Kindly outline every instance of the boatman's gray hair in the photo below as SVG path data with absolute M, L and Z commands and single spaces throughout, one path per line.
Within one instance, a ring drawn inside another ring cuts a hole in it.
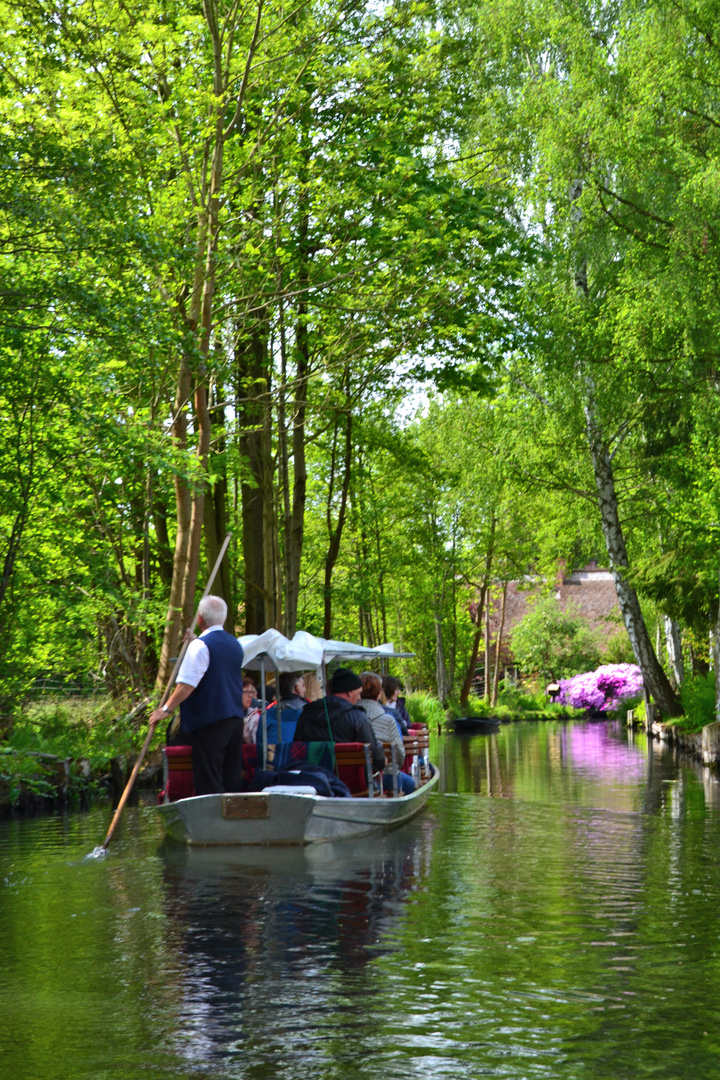
M 199 615 L 203 618 L 206 626 L 223 625 L 227 617 L 228 608 L 226 603 L 220 596 L 209 595 L 202 599 L 198 608 Z

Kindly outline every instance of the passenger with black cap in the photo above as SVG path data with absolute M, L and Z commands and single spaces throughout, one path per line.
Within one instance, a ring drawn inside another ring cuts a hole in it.
M 295 742 L 332 741 L 336 743 L 359 742 L 370 744 L 374 770 L 384 769 L 385 763 L 384 753 L 365 711 L 358 706 L 362 691 L 362 681 L 350 668 L 337 668 L 330 681 L 327 695 L 306 705 L 300 715 L 295 732 Z

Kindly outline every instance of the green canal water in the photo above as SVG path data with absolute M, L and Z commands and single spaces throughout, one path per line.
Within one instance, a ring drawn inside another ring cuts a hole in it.
M 438 739 L 433 751 L 442 771 L 442 790 L 414 823 L 382 838 L 297 851 L 188 851 L 165 843 L 152 811 L 130 810 L 106 859 L 84 860 L 107 829 L 109 810 L 0 823 L 0 1077 L 4 1080 L 165 1080 L 299 1078 L 536 1078 L 566 1080 L 720 1078 L 720 792 L 714 778 L 610 724 L 546 724 L 505 726 L 496 736 Z

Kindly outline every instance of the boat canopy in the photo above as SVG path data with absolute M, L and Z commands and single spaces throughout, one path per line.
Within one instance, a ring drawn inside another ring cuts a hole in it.
M 259 635 L 248 635 L 238 638 L 244 650 L 243 668 L 258 670 L 267 666 L 279 671 L 320 670 L 333 660 L 340 659 L 348 662 L 366 659 L 412 658 L 413 653 L 396 652 L 392 642 L 373 647 L 317 637 L 305 631 L 297 631 L 291 640 L 275 629 L 270 629 Z

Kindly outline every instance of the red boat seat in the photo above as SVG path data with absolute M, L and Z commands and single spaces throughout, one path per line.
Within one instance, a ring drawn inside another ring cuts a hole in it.
M 194 781 L 192 769 L 192 746 L 166 746 L 164 750 L 165 768 L 164 787 L 158 796 L 158 802 L 173 801 L 194 796 Z M 253 779 L 258 764 L 257 748 L 255 744 L 242 744 L 243 789 Z
M 409 726 L 409 730 L 412 734 L 403 737 L 406 747 L 409 751 L 406 755 L 401 771 L 412 776 L 413 771 L 412 767 L 417 758 L 418 752 L 425 748 L 429 747 L 429 735 L 427 726 L 420 722 L 412 722 Z M 418 748 L 418 743 L 411 740 L 419 738 L 419 751 Z
M 158 802 L 173 801 L 194 796 L 194 781 L 192 767 L 192 746 L 166 746 L 164 750 L 165 772 L 165 785 L 158 797 Z
M 334 748 L 337 767 L 337 775 L 348 787 L 354 796 L 369 795 L 369 786 L 373 781 L 373 776 L 369 744 L 357 743 L 335 743 Z
M 369 745 L 359 742 L 330 744 L 294 743 L 268 747 L 268 758 L 267 767 L 272 770 L 276 751 L 282 748 L 283 756 L 306 761 L 314 757 L 310 748 L 317 748 L 317 754 L 322 756 L 325 747 L 334 753 L 337 775 L 348 787 L 353 795 L 367 795 L 373 776 Z M 164 751 L 165 773 L 165 786 L 158 796 L 158 802 L 171 802 L 194 796 L 191 746 L 165 746 Z M 244 744 L 242 748 L 243 790 L 252 780 L 259 765 L 257 744 Z

